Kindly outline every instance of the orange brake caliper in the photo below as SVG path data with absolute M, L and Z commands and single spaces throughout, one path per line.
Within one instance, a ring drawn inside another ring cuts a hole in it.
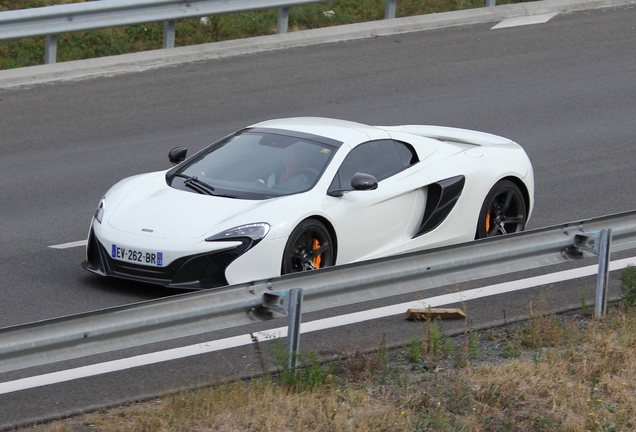
M 486 218 L 486 224 L 485 229 L 486 227 L 486 232 L 487 234 L 490 230 L 490 227 L 491 215 L 489 211 Z
M 320 268 L 321 262 L 321 254 L 319 254 L 312 259 L 312 262 L 315 269 Z M 312 251 L 318 250 L 320 248 L 320 244 L 318 240 L 313 238 Z

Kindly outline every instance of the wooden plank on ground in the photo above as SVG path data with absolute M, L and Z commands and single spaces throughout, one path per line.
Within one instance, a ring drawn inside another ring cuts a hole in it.
M 465 319 L 466 315 L 465 312 L 457 308 L 409 308 L 406 313 L 406 319 L 423 321 L 437 318 L 444 319 Z

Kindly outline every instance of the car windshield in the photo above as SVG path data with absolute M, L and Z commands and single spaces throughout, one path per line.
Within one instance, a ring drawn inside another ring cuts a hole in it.
M 232 198 L 255 199 L 263 199 L 300 193 L 311 189 L 316 183 L 337 149 L 338 143 L 311 135 L 289 133 L 285 131 L 266 131 L 262 129 L 246 129 L 219 141 L 169 172 L 169 182 L 173 187 L 199 193 Z

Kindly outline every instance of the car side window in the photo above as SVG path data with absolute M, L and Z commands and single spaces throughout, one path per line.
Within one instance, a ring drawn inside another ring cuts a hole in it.
M 351 190 L 351 180 L 354 174 L 358 172 L 373 175 L 379 182 L 401 171 L 407 167 L 413 164 L 413 160 L 417 161 L 414 151 L 407 144 L 401 143 L 397 143 L 392 140 L 379 140 L 365 143 L 360 145 L 355 148 L 347 155 L 330 186 L 329 190 Z
M 408 167 L 413 165 L 419 162 L 419 157 L 418 159 L 417 154 L 410 144 L 404 143 L 399 141 L 395 141 L 397 148 L 404 165 L 404 167 Z

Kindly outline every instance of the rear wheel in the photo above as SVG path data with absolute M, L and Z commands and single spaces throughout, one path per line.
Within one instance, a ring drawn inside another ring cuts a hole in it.
M 309 219 L 300 223 L 293 231 L 289 238 L 284 251 L 281 273 L 285 274 L 306 271 L 331 266 L 335 264 L 335 254 L 331 237 L 326 227 L 320 221 L 313 219 Z
M 519 232 L 524 230 L 527 217 L 526 205 L 521 192 L 517 186 L 512 182 L 507 180 L 503 180 L 494 185 L 486 198 L 483 204 L 480 212 L 476 234 L 476 239 L 502 235 L 510 233 Z

